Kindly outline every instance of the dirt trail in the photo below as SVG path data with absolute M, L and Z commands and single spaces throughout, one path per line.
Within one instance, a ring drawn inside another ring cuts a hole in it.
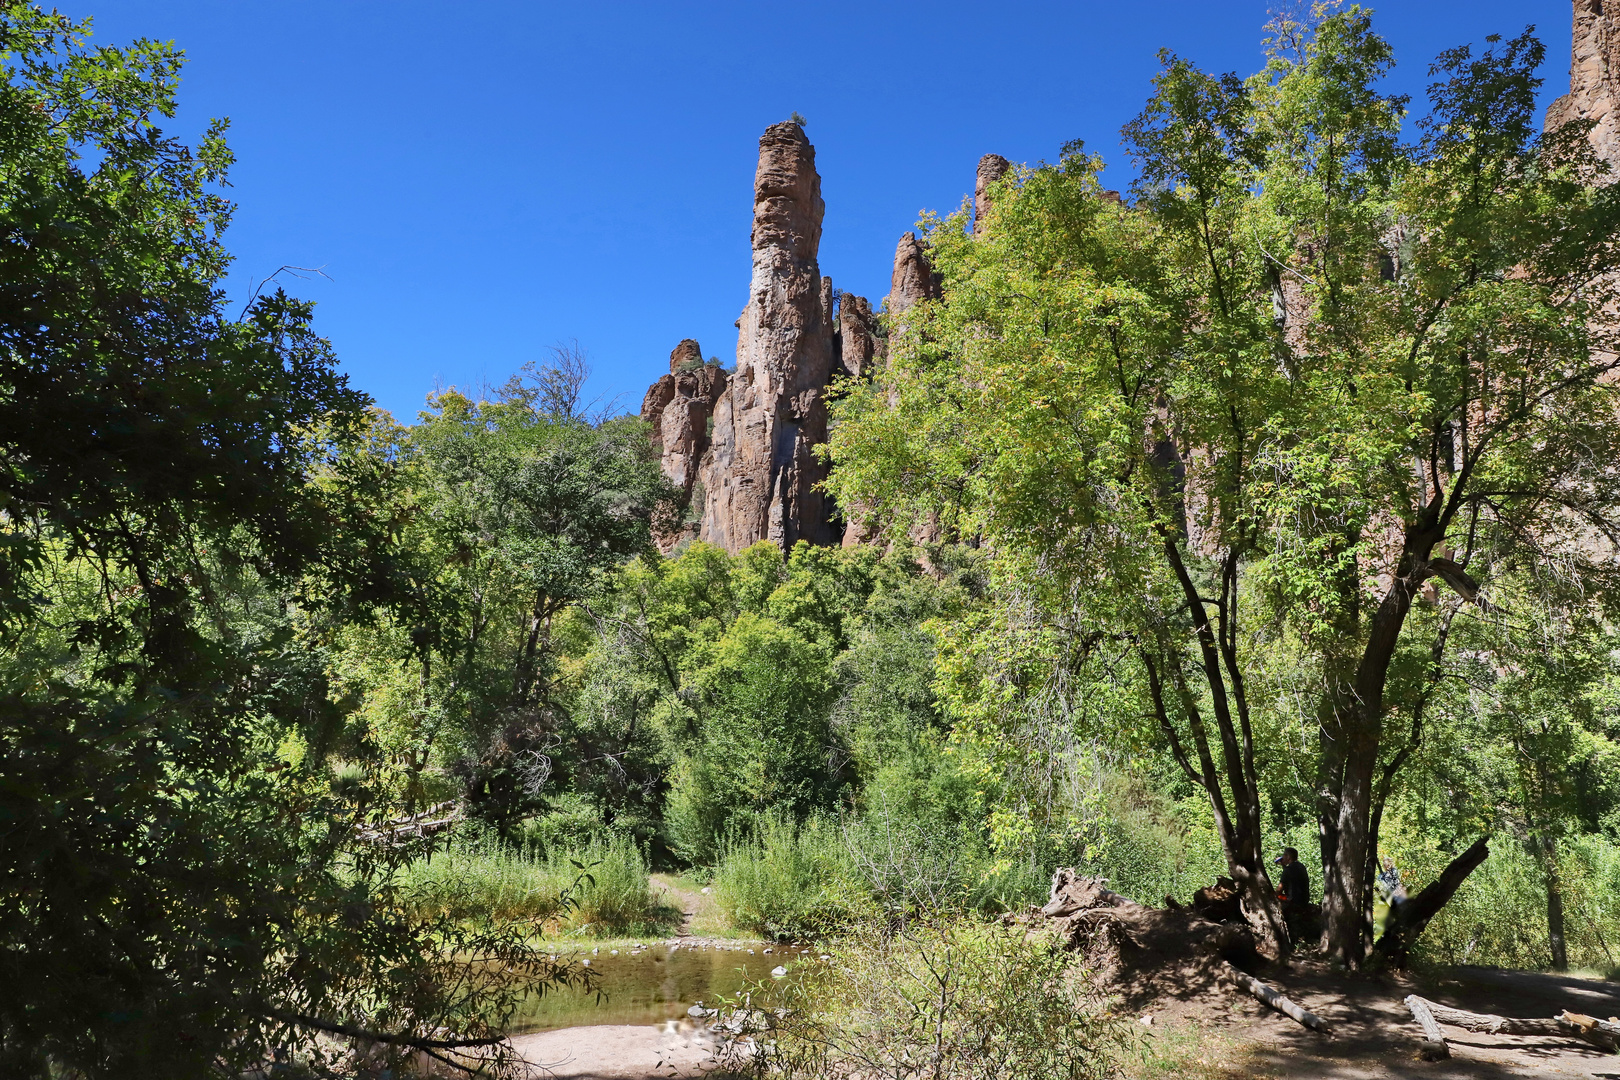
M 706 899 L 700 892 L 684 889 L 677 885 L 673 879 L 663 874 L 652 874 L 649 879 L 651 884 L 663 890 L 673 905 L 681 909 L 682 921 L 676 934 L 678 938 L 692 938 L 692 926 Z
M 1431 1064 L 1418 1059 L 1419 1031 L 1402 999 L 1413 992 L 1459 1008 L 1517 1017 L 1550 1017 L 1567 1008 L 1603 1016 L 1620 1014 L 1620 984 L 1537 973 L 1461 967 L 1424 977 L 1374 976 L 1348 979 L 1319 965 L 1298 962 L 1288 971 L 1263 973 L 1268 981 L 1299 1004 L 1323 1017 L 1334 1028 L 1334 1038 L 1324 1038 L 1249 998 L 1233 994 L 1226 1001 L 1207 997 L 1138 1004 L 1139 1013 L 1153 1015 L 1149 1038 L 1167 1049 L 1186 1046 L 1184 1077 L 1203 1079 L 1249 1077 L 1282 1080 L 1499 1080 L 1511 1077 L 1620 1080 L 1620 1055 L 1608 1054 L 1577 1039 L 1480 1034 L 1444 1027 L 1453 1058 Z M 1165 1072 L 1149 1069 L 1138 1075 L 1165 1076 Z

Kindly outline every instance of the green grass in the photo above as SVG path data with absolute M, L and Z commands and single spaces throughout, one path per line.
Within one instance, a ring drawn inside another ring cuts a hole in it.
M 753 836 L 736 839 L 724 846 L 719 866 L 715 870 L 713 887 L 716 906 L 733 929 L 777 940 L 809 940 L 823 937 L 873 908 L 870 896 L 858 876 L 849 853 L 835 824 L 818 818 L 797 827 L 790 822 L 775 817 L 762 823 Z
M 660 903 L 649 886 L 647 866 L 642 853 L 628 836 L 608 835 L 571 850 L 554 849 L 545 856 L 504 844 L 492 835 L 472 832 L 452 840 L 447 848 L 406 866 L 400 876 L 400 884 L 420 912 L 461 919 L 486 918 L 535 921 L 548 933 L 597 938 L 663 935 L 678 921 L 679 913 Z

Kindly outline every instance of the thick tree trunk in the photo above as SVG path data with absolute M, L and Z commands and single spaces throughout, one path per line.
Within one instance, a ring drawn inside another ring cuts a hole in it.
M 1371 889 L 1369 834 L 1385 713 L 1385 691 L 1389 669 L 1418 586 L 1427 575 L 1428 553 L 1443 534 L 1443 525 L 1408 532 L 1390 587 L 1369 622 L 1367 635 L 1348 694 L 1336 693 L 1333 703 L 1343 758 L 1338 790 L 1323 795 L 1336 795 L 1332 868 L 1324 884 L 1324 947 L 1330 957 L 1353 969 L 1365 960 L 1371 933 L 1369 893 Z
M 1561 971 L 1567 970 L 1568 964 L 1565 930 L 1565 918 L 1557 853 L 1556 840 L 1545 836 L 1540 839 L 1547 903 L 1548 935 L 1553 969 Z
M 1413 897 L 1391 909 L 1385 931 L 1376 944 L 1376 952 L 1395 967 L 1404 967 L 1413 944 L 1429 922 L 1451 898 L 1470 873 L 1489 856 L 1488 838 L 1481 838 L 1450 862 L 1438 879 Z
M 1344 731 L 1347 744 L 1342 783 L 1338 798 L 1332 891 L 1325 889 L 1323 902 L 1324 930 L 1329 957 L 1351 967 L 1357 967 L 1364 958 L 1368 929 L 1366 922 L 1365 905 L 1368 828 L 1373 776 L 1377 761 L 1377 732 L 1367 733 L 1363 724 L 1346 724 Z

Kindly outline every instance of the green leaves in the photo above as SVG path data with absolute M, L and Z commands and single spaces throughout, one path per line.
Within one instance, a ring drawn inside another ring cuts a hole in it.
M 1237 877 L 1259 839 L 1257 785 L 1271 755 L 1297 763 L 1298 749 L 1266 745 L 1272 707 L 1316 726 L 1318 757 L 1273 797 L 1316 806 L 1330 875 L 1343 956 L 1354 957 L 1364 856 L 1337 843 L 1341 827 L 1377 834 L 1373 774 L 1387 786 L 1406 761 L 1446 639 L 1441 620 L 1408 617 L 1437 556 L 1458 562 L 1485 585 L 1514 565 L 1610 587 L 1597 535 L 1620 535 L 1620 494 L 1606 480 L 1620 454 L 1614 351 L 1616 192 L 1577 124 L 1537 136 L 1532 127 L 1541 45 L 1530 35 L 1441 56 L 1418 142 L 1400 140 L 1406 101 L 1380 89 L 1394 56 L 1364 9 L 1318 5 L 1308 19 L 1275 19 L 1266 70 L 1243 81 L 1165 53 L 1152 99 L 1123 134 L 1141 172 L 1130 207 L 1101 198 L 1094 161 L 1075 150 L 1004 185 L 990 230 L 969 235 L 958 217 L 924 221 L 944 296 L 906 310 L 876 383 L 834 403 L 831 489 L 899 536 L 925 521 L 990 548 L 1007 610 L 994 638 L 964 651 L 957 711 L 994 731 L 998 713 L 1015 729 L 1033 701 L 1077 711 L 1098 738 L 1142 724 L 1236 822 L 1227 847 Z M 1148 701 L 1132 664 L 1152 661 L 1164 693 Z M 1391 670 L 1425 654 L 1424 678 L 1391 678 Z M 1094 713 L 1073 702 L 1106 700 L 1122 685 L 1118 708 Z M 1209 762 L 1193 763 L 1208 731 Z

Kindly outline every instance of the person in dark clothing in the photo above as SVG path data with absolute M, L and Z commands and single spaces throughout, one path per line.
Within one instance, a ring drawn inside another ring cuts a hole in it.
M 1281 855 L 1274 860 L 1274 864 L 1281 865 L 1282 869 L 1279 880 L 1278 897 L 1282 903 L 1284 916 L 1292 938 L 1297 942 L 1305 933 L 1310 921 L 1310 889 L 1308 873 L 1303 864 L 1299 861 L 1297 849 L 1287 846 Z

